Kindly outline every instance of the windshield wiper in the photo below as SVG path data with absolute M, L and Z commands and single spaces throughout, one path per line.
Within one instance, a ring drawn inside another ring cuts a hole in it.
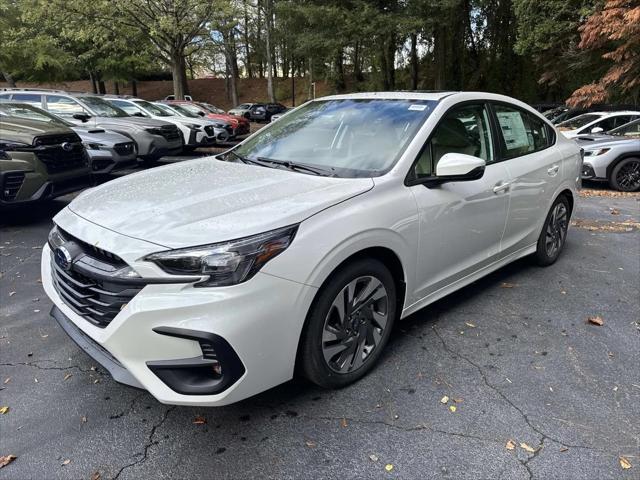
M 299 163 L 292 162 L 283 160 L 272 159 L 264 157 L 259 157 L 256 159 L 260 162 L 276 165 L 282 166 L 290 170 L 295 171 L 305 171 L 311 173 L 315 175 L 324 176 L 337 176 L 334 172 L 334 168 L 329 169 L 325 169 L 320 167 L 314 167 Z
M 259 165 L 262 166 L 266 166 L 261 162 L 245 157 L 237 153 L 233 150 L 231 150 L 226 153 L 231 154 L 244 163 L 251 164 Z

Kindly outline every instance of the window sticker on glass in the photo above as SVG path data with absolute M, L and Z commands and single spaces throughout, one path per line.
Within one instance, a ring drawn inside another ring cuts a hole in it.
M 427 107 L 427 105 L 415 104 L 413 104 L 408 107 L 408 110 L 419 111 L 424 111 Z
M 496 112 L 503 135 L 507 149 L 511 150 L 530 146 L 529 145 L 529 141 L 523 120 L 521 114 L 518 112 L 506 111 Z

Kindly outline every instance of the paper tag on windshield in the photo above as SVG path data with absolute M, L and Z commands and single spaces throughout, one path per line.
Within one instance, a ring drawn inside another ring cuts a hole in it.
M 420 111 L 424 111 L 427 107 L 427 105 L 413 104 L 409 106 L 408 110 Z

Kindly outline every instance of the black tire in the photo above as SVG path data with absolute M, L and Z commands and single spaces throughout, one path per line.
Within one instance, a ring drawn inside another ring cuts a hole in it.
M 390 272 L 383 263 L 373 259 L 363 258 L 346 265 L 333 274 L 320 290 L 310 310 L 302 333 L 298 361 L 298 371 L 310 381 L 324 388 L 340 388 L 358 380 L 367 374 L 378 361 L 388 341 L 397 313 L 397 295 L 395 283 Z M 340 324 L 348 327 L 338 327 L 340 316 L 336 302 L 344 300 L 345 321 Z M 348 293 L 343 292 L 353 283 L 353 301 L 350 307 L 347 302 Z M 333 349 L 337 349 L 334 358 L 328 352 Z M 380 329 L 381 321 L 386 314 L 384 326 Z M 337 339 L 326 340 L 333 334 Z M 355 344 L 353 354 L 349 352 Z M 370 288 L 372 293 L 365 295 Z M 343 370 L 338 371 L 344 362 Z M 359 303 L 354 301 L 367 299 Z M 383 288 L 377 286 L 376 280 Z M 351 343 L 346 347 L 350 337 Z M 381 299 L 384 293 L 386 300 Z M 326 360 L 325 354 L 331 358 Z
M 626 192 L 634 192 L 640 190 L 640 157 L 629 157 L 618 162 L 611 171 L 608 179 L 610 187 L 616 190 Z
M 563 248 L 565 243 L 571 212 L 570 202 L 565 195 L 560 195 L 553 204 L 546 218 L 538 240 L 535 255 L 536 262 L 541 266 L 547 266 L 553 264 L 558 258 Z
M 246 119 L 250 120 L 250 113 L 246 113 L 243 115 Z
M 140 160 L 141 160 L 144 167 L 153 167 L 157 165 L 158 163 L 158 157 L 154 156 L 139 156 Z

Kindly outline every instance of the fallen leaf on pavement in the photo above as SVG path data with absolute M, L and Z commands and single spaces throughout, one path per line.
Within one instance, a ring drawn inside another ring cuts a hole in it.
M 506 282 L 504 282 L 499 286 L 502 288 L 513 288 L 517 286 L 518 285 Z
M 453 413 L 455 413 L 457 409 L 458 408 L 454 405 L 450 405 L 452 406 L 449 406 L 449 410 Z
M 71 461 L 70 459 L 67 459 L 63 461 L 61 465 L 62 466 L 68 465 Z
M 3 383 L 6 384 L 8 384 L 10 382 L 11 378 L 12 377 L 9 377 L 5 379 Z
M 99 480 L 101 479 L 101 475 L 99 471 L 96 471 L 91 475 L 90 480 Z
M 394 468 L 395 467 L 391 464 L 387 464 L 385 467 L 385 469 L 387 472 L 391 472 Z
M 305 443 L 307 447 L 312 448 L 316 447 L 318 445 L 312 440 L 307 440 Z
M 346 418 L 344 418 L 342 419 L 340 424 L 342 428 L 346 428 L 348 425 Z
M 620 215 L 620 211 L 616 208 L 610 208 L 610 211 L 611 215 Z
M 591 316 L 587 318 L 588 323 L 590 323 L 598 326 L 602 326 L 604 324 L 604 320 L 599 316 Z
M 378 456 L 374 454 L 370 454 L 372 455 L 369 455 L 369 459 L 374 462 L 377 462 L 379 458 L 378 457 Z
M 81 419 L 81 423 L 85 423 L 87 422 L 87 418 L 86 416 L 82 416 Z
M 535 453 L 535 449 L 534 449 L 525 443 L 520 443 L 520 448 L 521 448 L 530 453 Z
M 561 452 L 565 452 L 569 450 L 568 449 L 567 447 L 561 447 L 559 451 Z
M 13 461 L 17 458 L 15 455 L 9 454 L 11 455 L 1 456 L 0 457 L 0 468 L 2 468 L 7 465 Z
M 193 424 L 200 425 L 206 424 L 207 422 L 206 418 L 205 418 L 201 416 L 196 416 L 193 422 Z
M 466 325 L 471 328 L 476 328 L 476 325 L 472 323 L 468 322 L 465 322 L 465 326 Z
M 624 469 L 630 469 L 632 466 L 629 460 L 623 456 L 620 456 L 619 459 L 620 466 Z
M 461 398 L 455 398 L 452 400 L 456 403 L 460 403 L 463 402 L 463 399 Z
M 65 375 L 64 378 L 65 381 L 72 377 L 72 375 L 73 374 L 69 373 Z
M 10 408 L 7 406 L 4 406 L 0 407 L 0 414 L 4 414 L 3 415 L 9 412 Z
M 9 293 L 9 297 L 10 297 L 16 294 L 16 293 L 17 292 L 13 291 Z
M 444 404 L 448 403 L 449 399 L 449 397 L 445 395 L 441 398 L 440 403 Z
M 516 445 L 515 444 L 513 440 L 508 440 L 505 446 L 506 449 L 510 450 L 514 450 Z

